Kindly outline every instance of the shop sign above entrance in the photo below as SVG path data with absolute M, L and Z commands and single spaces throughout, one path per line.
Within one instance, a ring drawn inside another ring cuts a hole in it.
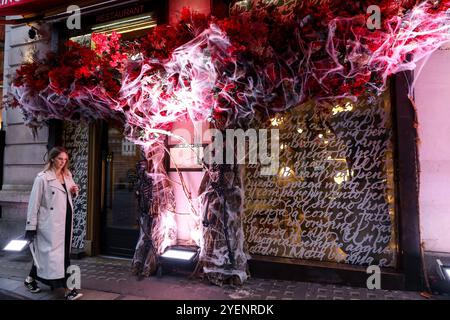
M 54 8 L 55 6 L 62 5 L 68 2 L 63 0 L 4 0 L 0 0 L 0 16 L 18 15 L 22 15 L 40 12 L 42 13 L 44 9 L 45 10 L 50 8 Z
M 114 20 L 117 20 L 133 16 L 139 15 L 144 13 L 145 11 L 144 5 L 138 5 L 136 6 L 118 9 L 113 11 L 105 12 L 102 13 L 95 17 L 96 21 L 96 23 L 101 23 Z
M 35 2 L 39 2 L 35 0 L 1 0 L 0 3 L 0 9 L 14 7 L 14 6 L 26 3 Z

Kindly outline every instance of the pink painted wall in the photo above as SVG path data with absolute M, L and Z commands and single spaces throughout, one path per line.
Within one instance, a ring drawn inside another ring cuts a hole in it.
M 211 10 L 211 5 L 210 0 L 169 0 L 169 23 L 172 24 L 176 23 L 179 19 L 180 14 L 182 7 L 188 7 L 192 10 L 199 12 L 199 13 L 210 14 Z
M 417 80 L 415 88 L 415 96 L 418 112 L 420 146 L 419 149 L 421 173 L 419 202 L 420 206 L 420 215 L 421 235 L 425 250 L 430 251 L 450 253 L 450 49 L 449 45 L 447 50 L 438 50 L 432 55 L 419 74 L 420 64 L 415 73 Z
M 185 195 L 179 182 L 180 179 L 178 173 L 170 171 L 169 176 L 173 181 L 172 185 L 174 190 L 176 205 L 177 236 L 179 244 L 184 244 L 192 241 L 192 235 L 191 233 L 194 228 L 196 220 L 192 214 Z M 207 14 L 211 12 L 210 0 L 169 0 L 169 23 L 171 24 L 175 23 L 179 20 L 180 12 L 183 7 L 188 7 L 192 10 Z M 203 176 L 203 171 L 197 172 L 183 172 L 183 178 L 187 186 L 191 193 L 193 198 L 197 197 L 197 192 Z M 194 128 L 191 122 L 185 121 L 180 121 L 174 125 L 173 131 L 184 138 L 190 143 L 194 143 L 193 139 L 194 135 Z M 169 144 L 178 144 L 182 142 L 169 138 Z M 182 129 L 192 133 L 187 135 L 182 134 L 182 131 L 176 129 Z M 207 129 L 206 123 L 203 129 Z
M 175 218 L 177 225 L 177 239 L 179 244 L 185 243 L 193 241 L 192 237 L 192 233 L 199 221 L 200 217 L 196 217 L 191 208 L 184 192 L 181 186 L 180 175 L 176 172 L 169 172 L 168 175 L 171 180 L 174 193 L 176 206 L 175 209 L 176 213 Z M 197 198 L 200 185 L 204 173 L 200 171 L 201 172 L 182 172 L 183 179 L 193 199 Z M 194 200 L 194 206 L 196 206 L 196 202 Z M 196 210 L 200 213 L 197 207 Z

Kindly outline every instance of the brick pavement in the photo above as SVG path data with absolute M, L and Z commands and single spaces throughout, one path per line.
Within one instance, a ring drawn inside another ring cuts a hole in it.
M 422 300 L 427 299 L 416 292 L 378 290 L 312 283 L 267 279 L 250 278 L 244 285 L 239 287 L 227 285 L 221 287 L 215 286 L 196 278 L 191 278 L 183 274 L 166 274 L 161 277 L 138 278 L 130 274 L 130 261 L 126 260 L 101 257 L 87 257 L 80 260 L 72 260 L 72 264 L 78 265 L 81 270 L 82 291 L 84 295 L 83 300 L 142 300 L 146 299 L 159 300 L 394 300 Z M 61 299 L 62 293 L 56 290 L 52 292 L 46 286 L 42 285 L 43 292 L 36 294 L 30 294 L 21 283 L 31 267 L 31 257 L 0 254 L 0 300 L 3 292 L 10 292 L 20 298 L 38 300 Z M 433 296 L 428 299 L 450 299 L 448 296 Z

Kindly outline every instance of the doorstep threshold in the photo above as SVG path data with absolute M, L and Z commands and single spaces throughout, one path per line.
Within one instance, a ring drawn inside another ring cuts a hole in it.
M 96 255 L 98 256 L 93 256 L 95 257 L 107 259 L 112 260 L 119 260 L 128 261 L 132 261 L 132 258 L 128 258 L 116 256 L 106 255 Z

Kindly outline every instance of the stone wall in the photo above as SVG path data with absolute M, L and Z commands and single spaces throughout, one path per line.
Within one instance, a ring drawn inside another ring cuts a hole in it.
M 8 241 L 24 233 L 27 206 L 30 191 L 36 174 L 42 170 L 48 141 L 48 128 L 44 127 L 39 130 L 36 138 L 33 137 L 31 130 L 24 125 L 22 115 L 19 109 L 3 110 L 3 120 L 6 133 L 4 164 L 4 176 L 2 190 L 0 190 L 0 204 L 2 208 L 2 215 L 0 219 L 0 248 Z M 9 92 L 9 84 L 11 80 L 11 76 L 21 63 L 32 60 L 34 56 L 43 57 L 51 47 L 51 35 L 49 26 L 35 26 L 43 31 L 34 39 L 30 39 L 28 32 L 31 28 L 25 24 L 15 26 L 6 26 L 4 65 L 4 93 Z

